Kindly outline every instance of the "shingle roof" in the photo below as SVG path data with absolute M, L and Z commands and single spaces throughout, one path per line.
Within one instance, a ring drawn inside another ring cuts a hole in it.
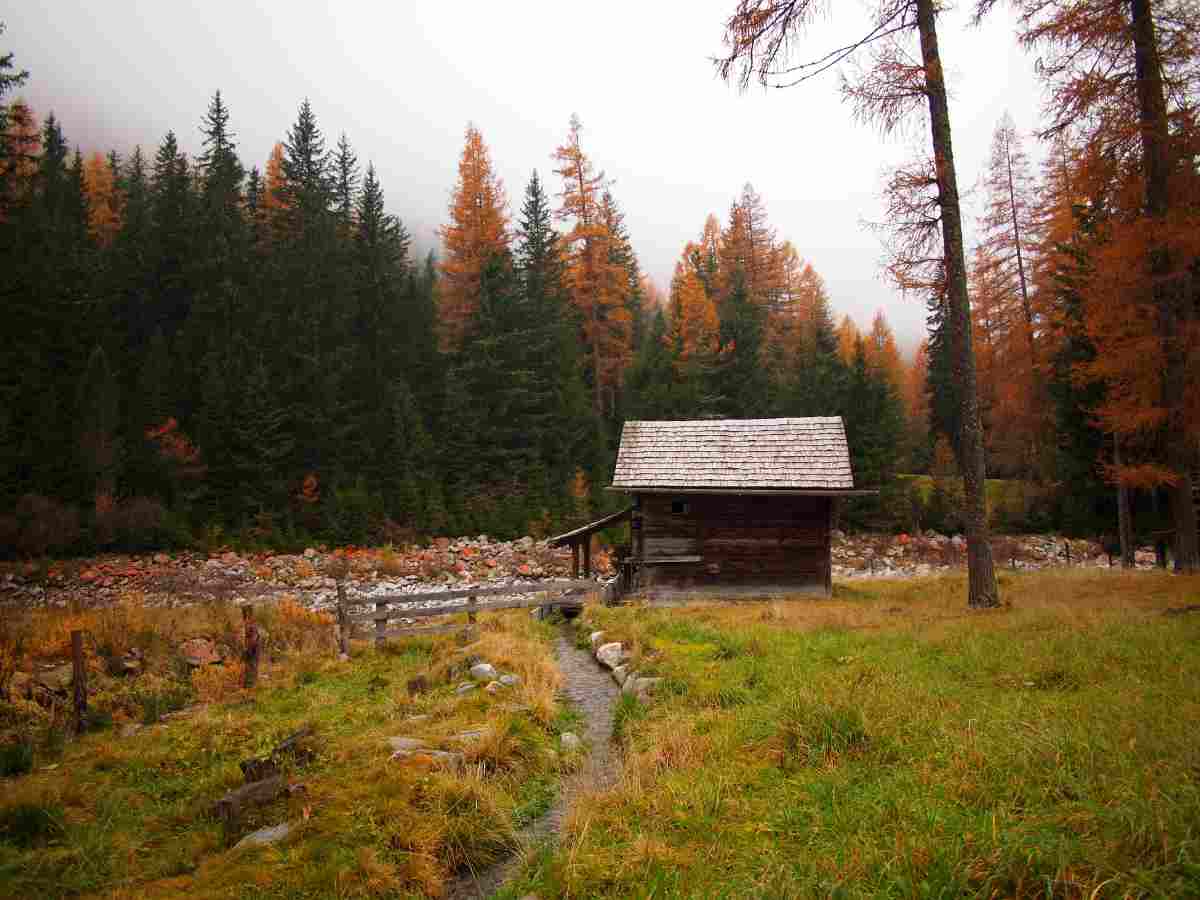
M 612 487 L 623 490 L 688 489 L 745 490 L 853 490 L 854 484 L 842 417 L 812 417 L 768 419 L 671 421 L 627 421 L 624 426 Z

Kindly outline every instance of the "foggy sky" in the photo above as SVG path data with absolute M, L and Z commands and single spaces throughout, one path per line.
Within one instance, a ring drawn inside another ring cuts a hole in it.
M 262 169 L 272 146 L 293 123 L 299 101 L 308 96 L 330 147 L 344 130 L 363 164 L 376 163 L 391 212 L 400 216 L 422 249 L 437 247 L 436 228 L 444 221 L 467 121 L 479 127 L 507 188 L 514 217 L 531 170 L 537 168 L 551 192 L 559 189 L 549 156 L 563 139 L 572 112 L 582 117 L 584 150 L 611 179 L 642 267 L 665 292 L 684 241 L 697 237 L 709 212 L 724 220 L 733 199 L 747 180 L 763 196 L 771 222 L 826 279 L 835 314 L 849 313 L 864 328 L 882 307 L 904 345 L 911 348 L 924 334 L 924 305 L 898 295 L 879 275 L 880 246 L 863 222 L 881 219 L 881 172 L 929 141 L 922 122 L 909 135 L 883 140 L 872 128 L 854 123 L 832 76 L 788 90 L 738 92 L 715 78 L 709 58 L 721 51 L 722 24 L 735 0 L 649 0 L 596 3 L 302 2 L 73 2 L 49 0 L 0 8 L 8 27 L 0 42 L 32 76 L 21 92 L 41 118 L 51 109 L 61 118 L 67 138 L 85 151 L 142 147 L 149 157 L 168 128 L 191 156 L 200 151 L 199 123 L 214 90 L 220 89 L 230 109 L 240 157 Z M 987 157 L 992 130 L 1006 109 L 1025 133 L 1034 128 L 1040 101 L 1031 59 L 1016 49 L 1010 15 L 999 9 L 982 28 L 969 29 L 964 9 L 940 18 L 941 48 L 952 92 L 951 109 L 961 190 L 973 186 Z M 864 3 L 838 0 L 838 22 L 813 31 L 813 50 L 856 35 Z

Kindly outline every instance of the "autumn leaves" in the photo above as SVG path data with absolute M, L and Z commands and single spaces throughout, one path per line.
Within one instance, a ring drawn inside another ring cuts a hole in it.
M 634 316 L 630 300 L 640 285 L 636 265 L 620 216 L 603 172 L 597 172 L 581 145 L 582 124 L 573 116 L 566 140 L 552 155 L 562 185 L 555 217 L 570 227 L 558 245 L 567 295 L 579 318 L 583 355 L 590 372 L 593 405 L 597 414 L 611 413 L 616 406 L 623 375 L 632 357 Z M 480 309 L 487 266 L 506 257 L 513 237 L 505 188 L 493 168 L 490 154 L 477 127 L 467 127 L 457 182 L 451 199 L 449 223 L 440 230 L 445 252 L 439 268 L 443 277 L 439 290 L 440 341 L 444 350 L 459 349 Z

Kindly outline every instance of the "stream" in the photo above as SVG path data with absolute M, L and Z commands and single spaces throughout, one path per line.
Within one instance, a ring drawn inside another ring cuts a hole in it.
M 557 662 L 564 679 L 561 695 L 583 718 L 582 738 L 590 750 L 577 771 L 563 778 L 558 796 L 549 810 L 518 833 L 519 851 L 485 869 L 461 875 L 447 885 L 446 898 L 450 900 L 483 900 L 493 895 L 518 868 L 527 850 L 559 834 L 574 799 L 580 794 L 612 785 L 619 775 L 619 758 L 612 744 L 613 709 L 620 691 L 610 674 L 599 665 L 590 652 L 575 646 L 572 627 L 565 625 L 559 631 L 555 646 Z

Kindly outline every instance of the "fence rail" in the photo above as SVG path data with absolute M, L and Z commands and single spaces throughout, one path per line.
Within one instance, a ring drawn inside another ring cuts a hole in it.
M 594 592 L 602 589 L 602 585 L 590 580 L 572 579 L 511 586 L 470 588 L 408 594 L 384 595 L 358 599 L 346 598 L 339 588 L 338 620 L 344 635 L 348 626 L 354 623 L 375 622 L 375 642 L 380 645 L 388 637 L 409 636 L 446 631 L 459 627 L 452 624 L 432 627 L 406 627 L 387 629 L 388 622 L 395 619 L 418 619 L 466 613 L 469 624 L 475 622 L 476 613 L 528 607 L 572 604 L 578 601 L 561 597 L 549 601 L 539 596 L 547 593 L 580 592 Z M 376 607 L 373 612 L 349 614 L 346 607 L 372 604 Z M 491 596 L 512 598 L 495 602 L 479 603 L 477 598 Z M 437 605 L 413 607 L 414 603 L 432 603 Z M 467 599 L 466 603 L 437 602 Z

